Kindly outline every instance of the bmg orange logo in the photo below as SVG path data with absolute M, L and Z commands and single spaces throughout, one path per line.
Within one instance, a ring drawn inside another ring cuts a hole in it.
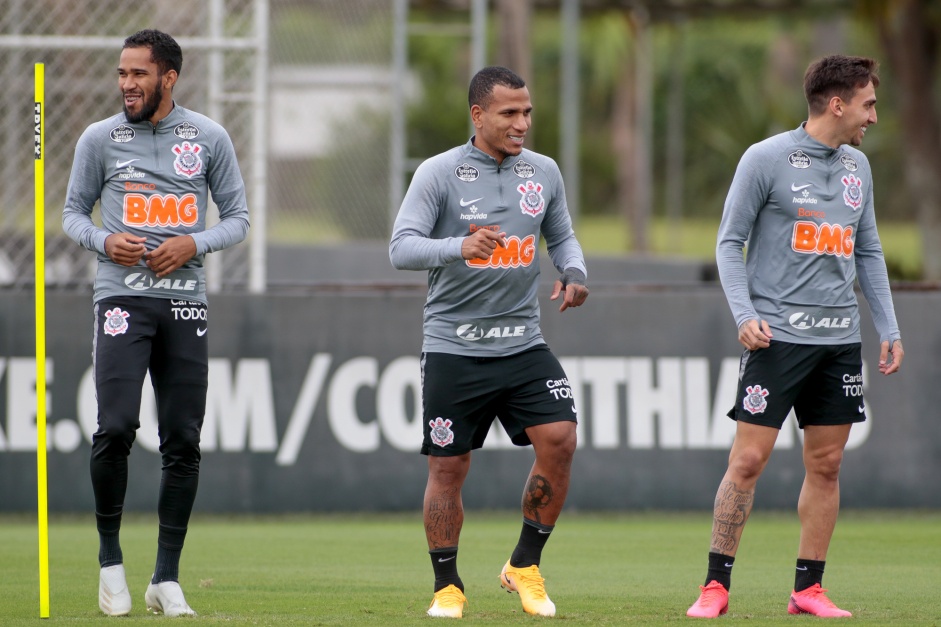
M 517 236 L 509 236 L 505 238 L 506 247 L 497 247 L 488 259 L 471 259 L 466 261 L 468 266 L 478 268 L 511 268 L 526 267 L 532 264 L 536 255 L 536 241 L 534 235 L 528 235 L 522 240 Z
M 179 197 L 173 194 L 163 195 L 156 194 L 148 196 L 140 194 L 124 194 L 123 223 L 129 226 L 194 226 L 198 220 L 198 210 L 195 194 L 189 194 Z
M 792 248 L 795 252 L 807 254 L 826 254 L 850 257 L 854 251 L 853 227 L 843 227 L 837 224 L 832 225 L 825 223 L 818 226 L 815 222 L 807 221 L 797 221 L 794 226 L 792 241 Z

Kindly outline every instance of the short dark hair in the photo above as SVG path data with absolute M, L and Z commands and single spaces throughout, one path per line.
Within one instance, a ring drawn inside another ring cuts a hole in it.
M 878 62 L 871 58 L 855 56 L 830 55 L 811 63 L 804 75 L 804 91 L 810 113 L 815 115 L 823 112 L 832 97 L 837 96 L 848 102 L 854 97 L 857 91 L 871 82 L 875 88 L 879 86 Z
M 471 80 L 468 95 L 469 108 L 476 104 L 485 110 L 492 100 L 494 86 L 500 85 L 513 89 L 521 89 L 527 86 L 525 81 L 518 75 L 510 69 L 500 66 L 488 66 L 477 72 Z
M 180 74 L 182 66 L 182 51 L 179 45 L 170 35 L 154 29 L 144 29 L 126 38 L 124 42 L 123 48 L 151 48 L 151 61 L 157 65 L 161 74 L 164 74 L 171 69 Z

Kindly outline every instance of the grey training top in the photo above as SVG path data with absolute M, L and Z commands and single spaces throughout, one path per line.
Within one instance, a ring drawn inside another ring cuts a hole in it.
M 203 262 L 205 254 L 231 246 L 245 239 L 249 226 L 248 211 L 244 185 L 230 138 L 221 126 L 205 116 L 174 105 L 172 112 L 155 126 L 148 121 L 130 124 L 123 113 L 93 124 L 84 131 L 77 144 L 63 212 L 63 226 L 67 234 L 80 245 L 98 253 L 98 268 L 93 300 L 120 295 L 130 295 L 206 301 Z M 137 266 L 127 267 L 114 263 L 105 253 L 105 241 L 108 235 L 122 232 L 148 238 L 144 246 L 151 252 L 168 238 L 188 234 L 196 242 L 197 254 L 179 269 L 160 279 L 141 261 Z M 210 189 L 221 220 L 211 228 L 205 229 Z M 94 205 L 100 199 L 101 227 L 96 226 L 91 217 Z
M 520 155 L 505 158 L 502 163 L 473 146 L 473 136 L 469 142 L 424 161 L 415 173 L 395 221 L 390 247 L 390 260 L 397 269 L 428 270 L 428 296 L 424 309 L 424 351 L 483 357 L 511 355 L 543 343 L 537 297 L 539 270 L 538 254 L 540 234 L 545 238 L 549 256 L 558 271 L 576 267 L 587 275 L 582 250 L 574 235 L 559 168 L 551 158 L 524 149 Z M 498 248 L 488 260 L 463 260 L 461 250 L 464 238 L 482 228 L 506 233 L 506 248 Z
M 798 128 L 772 137 L 750 147 L 739 162 L 725 205 L 717 239 L 716 257 L 721 281 L 737 325 L 751 319 L 766 319 L 776 340 L 801 344 L 844 344 L 860 342 L 860 318 L 853 283 L 858 279 L 881 341 L 893 341 L 900 338 L 874 211 L 872 177 L 869 162 L 863 153 L 847 145 L 834 149 L 811 138 L 802 125 Z M 747 256 L 742 258 L 747 239 Z

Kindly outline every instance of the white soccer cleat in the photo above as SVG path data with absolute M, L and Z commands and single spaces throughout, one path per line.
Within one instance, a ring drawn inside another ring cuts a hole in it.
M 99 584 L 99 607 L 104 614 L 110 616 L 124 616 L 129 614 L 132 605 L 131 596 L 127 587 L 125 571 L 123 563 L 101 568 Z
M 145 602 L 148 610 L 156 614 L 161 613 L 168 617 L 191 616 L 196 616 L 196 612 L 188 605 L 178 582 L 172 581 L 165 581 L 157 584 L 149 583 L 145 593 Z

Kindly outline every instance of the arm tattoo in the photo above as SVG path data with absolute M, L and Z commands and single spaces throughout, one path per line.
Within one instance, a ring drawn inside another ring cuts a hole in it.
M 530 479 L 524 492 L 522 505 L 525 516 L 536 522 L 541 523 L 541 517 L 538 510 L 543 509 L 548 506 L 552 499 L 553 495 L 553 490 L 551 485 L 547 479 L 540 475 L 533 475 Z
M 745 523 L 750 513 L 754 498 L 754 489 L 748 490 L 740 490 L 733 481 L 725 481 L 720 485 L 716 496 L 714 508 L 714 522 L 711 547 L 711 551 L 728 555 L 734 555 L 737 549 Z
M 463 512 L 458 489 L 454 488 L 440 493 L 434 496 L 429 500 L 425 520 L 425 528 L 427 537 L 432 548 L 444 548 L 457 546 L 463 520 Z

